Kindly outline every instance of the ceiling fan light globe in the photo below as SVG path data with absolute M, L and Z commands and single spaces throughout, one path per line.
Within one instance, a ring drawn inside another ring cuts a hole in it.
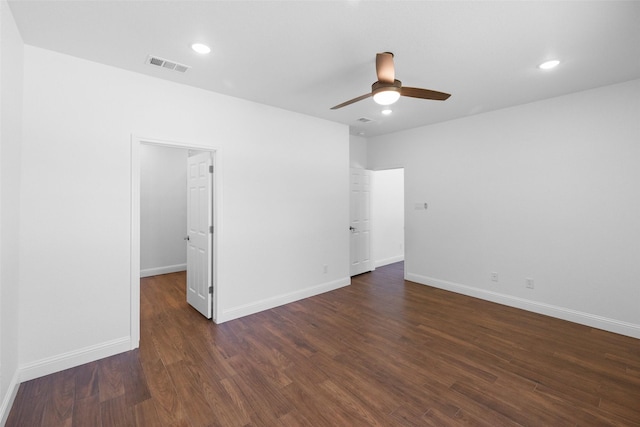
M 396 102 L 400 97 L 400 92 L 392 89 L 390 90 L 378 91 L 372 96 L 375 102 L 380 105 L 390 105 Z

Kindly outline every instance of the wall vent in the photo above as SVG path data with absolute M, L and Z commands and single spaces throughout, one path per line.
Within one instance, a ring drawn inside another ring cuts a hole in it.
M 146 63 L 151 65 L 172 70 L 183 73 L 190 69 L 191 67 L 180 63 L 155 56 L 149 55 L 147 59 Z
M 369 118 L 363 117 L 360 118 L 356 120 L 359 122 L 364 123 L 368 123 L 373 122 L 373 120 Z

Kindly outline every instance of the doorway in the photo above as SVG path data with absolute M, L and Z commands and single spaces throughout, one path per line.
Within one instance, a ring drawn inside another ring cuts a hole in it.
M 209 257 L 211 267 L 209 283 L 211 284 L 211 317 L 215 322 L 218 304 L 218 287 L 213 285 L 217 283 L 217 244 L 216 233 L 212 232 L 217 229 L 217 207 L 215 194 L 219 194 L 220 183 L 213 173 L 216 169 L 216 149 L 206 146 L 182 142 L 166 141 L 132 136 L 131 145 L 131 255 L 130 286 L 131 294 L 130 323 L 131 349 L 138 348 L 140 337 L 140 288 L 141 266 L 141 178 L 142 174 L 141 165 L 143 147 L 152 146 L 177 149 L 184 153 L 195 152 L 207 153 L 211 160 L 212 187 L 210 208 L 211 216 L 211 241 L 210 245 L 211 253 Z M 185 154 L 184 167 L 186 171 L 188 154 Z M 173 266 L 179 270 L 181 262 Z M 183 239 L 189 234 L 184 233 Z M 185 220 L 185 232 L 187 224 Z
M 189 153 L 186 149 L 147 144 L 142 144 L 140 148 L 141 152 L 140 195 L 140 213 L 141 223 L 140 227 L 141 243 L 140 260 L 141 278 L 187 270 L 185 244 L 184 239 L 187 232 L 187 193 L 186 189 L 187 175 L 186 164 Z
M 405 223 L 404 214 L 404 168 L 399 168 L 383 170 L 368 170 L 361 168 L 351 168 L 350 193 L 350 277 L 366 272 L 375 270 L 375 268 L 404 261 L 404 227 Z
M 405 253 L 405 236 L 404 232 L 405 224 L 404 177 L 404 168 L 394 168 L 396 169 L 376 170 L 371 172 L 371 208 L 372 230 L 372 257 L 375 268 L 403 261 Z

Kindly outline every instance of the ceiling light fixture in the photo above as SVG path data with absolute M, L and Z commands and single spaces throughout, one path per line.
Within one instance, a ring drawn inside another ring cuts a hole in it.
M 207 54 L 211 51 L 210 47 L 204 44 L 200 43 L 195 43 L 191 45 L 191 48 L 196 52 L 202 54 Z
M 559 60 L 549 60 L 539 65 L 539 68 L 544 70 L 548 70 L 554 68 L 558 66 L 560 62 Z
M 390 105 L 396 102 L 400 97 L 400 93 L 396 91 L 390 90 L 384 90 L 386 91 L 381 91 L 373 95 L 373 98 L 375 102 L 381 105 Z
M 399 80 L 395 80 L 394 83 L 384 83 L 379 81 L 375 82 L 372 86 L 373 100 L 380 105 L 390 105 L 396 102 L 400 98 L 401 94 L 401 83 Z

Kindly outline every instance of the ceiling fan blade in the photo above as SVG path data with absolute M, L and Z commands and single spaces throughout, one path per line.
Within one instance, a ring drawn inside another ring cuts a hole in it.
M 447 99 L 451 96 L 450 94 L 436 91 L 425 89 L 409 87 L 401 87 L 401 95 L 409 97 L 434 100 L 440 100 L 442 101 Z
M 376 70 L 378 81 L 385 83 L 394 83 L 395 78 L 395 74 L 393 58 L 393 53 L 387 52 L 382 53 L 378 53 L 376 56 Z
M 370 93 L 366 93 L 368 94 L 363 95 L 340 104 L 330 108 L 333 110 L 338 109 L 354 103 L 362 100 L 372 96 L 372 94 Z

